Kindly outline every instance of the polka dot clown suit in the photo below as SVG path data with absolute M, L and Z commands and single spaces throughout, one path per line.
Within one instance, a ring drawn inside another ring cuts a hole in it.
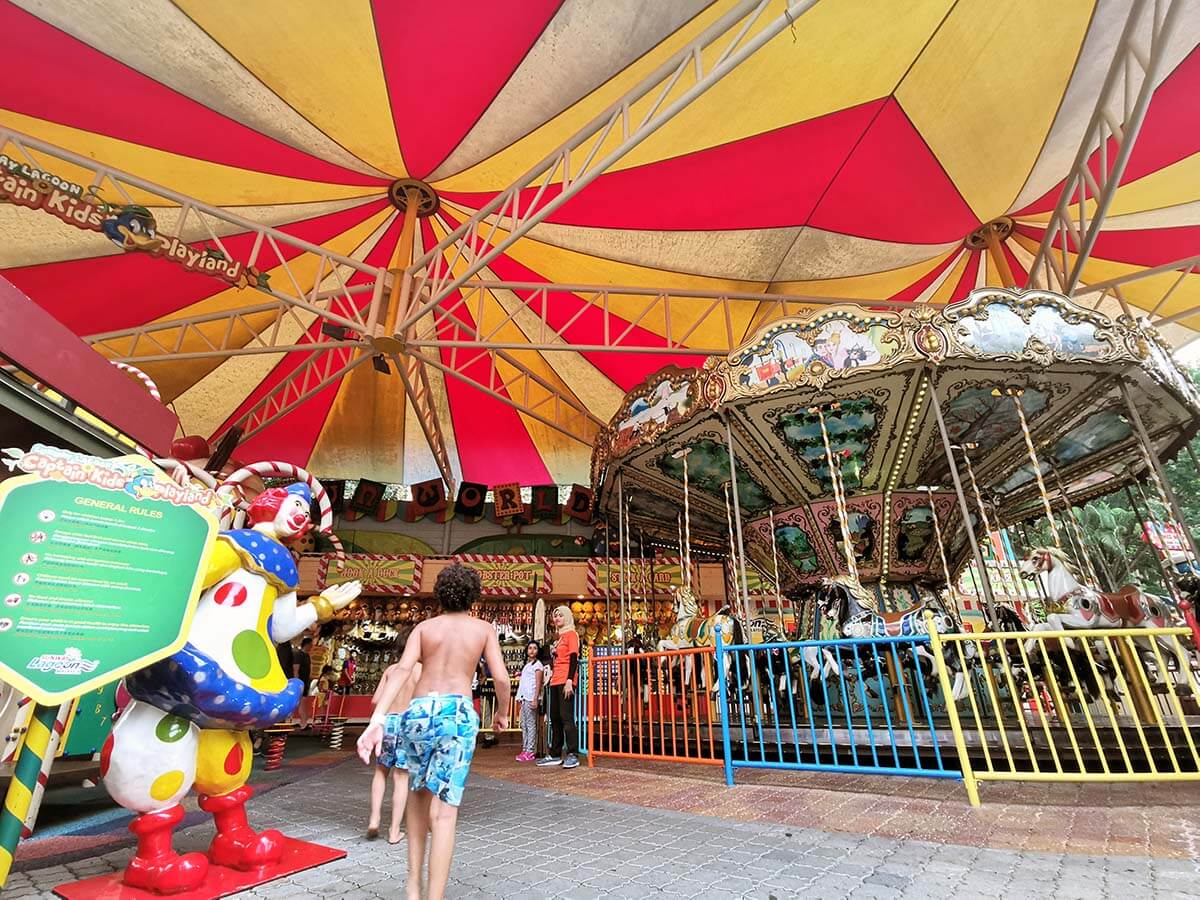
M 247 528 L 220 532 L 210 557 L 197 610 L 184 648 L 125 679 L 132 700 L 117 722 L 102 751 L 101 768 L 107 790 L 119 804 L 141 815 L 129 826 L 139 840 L 138 850 L 125 872 L 125 884 L 162 893 L 192 890 L 203 881 L 210 863 L 247 871 L 277 861 L 284 846 L 277 831 L 255 832 L 248 824 L 244 807 L 253 790 L 247 784 L 253 755 L 247 729 L 262 729 L 290 716 L 302 693 L 302 683 L 281 670 L 274 648 L 350 604 L 362 588 L 357 582 L 334 586 L 301 604 L 297 597 L 298 572 L 285 544 L 308 531 L 311 491 L 305 483 L 265 491 L 249 506 Z M 207 853 L 174 854 L 170 834 L 184 815 L 179 801 L 194 785 L 202 809 L 214 815 L 217 833 Z

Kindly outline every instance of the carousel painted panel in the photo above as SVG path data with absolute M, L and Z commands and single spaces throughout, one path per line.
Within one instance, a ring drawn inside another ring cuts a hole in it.
M 858 572 L 863 581 L 877 580 L 882 570 L 882 547 L 883 497 L 877 494 L 849 498 L 846 502 L 846 524 Z M 818 538 L 825 544 L 829 557 L 838 561 L 833 570 L 834 574 L 845 571 L 845 555 L 837 504 L 833 499 L 810 504 Z
M 1061 296 L 1041 291 L 1019 293 L 994 289 L 974 292 L 965 302 L 943 310 L 942 315 L 947 323 L 952 345 L 948 354 L 993 359 L 1024 359 L 1045 365 L 1057 361 L 1086 360 L 1097 362 L 1129 358 L 1124 342 L 1116 339 L 1114 323 L 1102 314 L 1075 306 Z
M 937 547 L 937 531 L 934 520 L 935 513 L 944 539 L 949 531 L 957 527 L 958 513 L 956 497 L 948 493 L 935 494 L 931 505 L 928 493 L 892 493 L 890 516 L 890 547 L 889 572 L 892 577 L 912 578 L 930 574 L 939 579 L 944 579 Z
M 731 479 L 729 450 L 724 437 L 715 431 L 709 431 L 694 439 L 667 445 L 667 449 L 653 458 L 652 466 L 677 484 L 682 492 L 684 460 L 675 454 L 681 449 L 688 449 L 687 460 L 689 487 L 724 502 L 725 486 Z M 739 454 L 736 460 L 738 493 L 740 506 L 745 513 L 754 514 L 769 507 L 773 501 L 770 493 L 750 472 L 747 461 Z
M 801 583 L 814 583 L 836 569 L 828 555 L 827 544 L 817 536 L 817 530 L 810 513 L 806 507 L 801 506 L 775 514 L 774 520 L 776 551 L 781 567 L 788 567 Z M 764 545 L 769 546 L 771 541 L 771 518 L 762 518 L 749 524 L 748 531 L 753 532 Z
M 689 419 L 699 408 L 707 408 L 703 401 L 703 372 L 671 366 L 657 373 L 640 386 L 629 393 L 613 420 L 609 437 L 612 456 L 621 456 L 636 446 L 655 441 L 662 432 Z
M 896 313 L 872 314 L 861 308 L 836 308 L 810 319 L 784 319 L 771 325 L 749 344 L 731 353 L 718 369 L 725 381 L 726 397 L 730 399 L 769 392 L 795 385 L 823 387 L 829 381 L 863 369 L 885 368 L 910 355 L 910 345 L 903 335 L 904 314 Z

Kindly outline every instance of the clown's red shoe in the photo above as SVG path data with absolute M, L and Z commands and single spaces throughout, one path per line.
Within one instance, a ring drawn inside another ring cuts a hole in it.
M 128 826 L 138 840 L 137 852 L 127 865 L 122 878 L 125 885 L 158 894 L 172 894 L 195 890 L 204 882 L 210 863 L 204 854 L 194 852 L 180 855 L 173 850 L 171 843 L 172 832 L 185 814 L 179 804 L 167 809 L 138 816 Z
M 284 838 L 281 833 L 272 829 L 257 833 L 250 827 L 246 819 L 245 804 L 253 794 L 253 789 L 246 784 L 226 794 L 215 796 L 200 796 L 199 801 L 200 808 L 213 815 L 217 831 L 208 852 L 208 858 L 214 864 L 242 871 L 248 871 L 277 862 L 282 855 Z

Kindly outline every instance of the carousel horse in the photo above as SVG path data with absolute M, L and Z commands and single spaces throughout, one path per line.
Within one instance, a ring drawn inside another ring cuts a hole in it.
M 1120 699 L 1116 688 L 1113 669 L 1105 652 L 1097 653 L 1090 661 L 1085 651 L 1069 642 L 1050 640 L 1044 641 L 1045 657 L 1035 649 L 1021 657 L 1021 639 L 1003 640 L 1004 647 L 995 644 L 987 655 L 989 664 L 997 668 L 1002 667 L 1001 652 L 1007 658 L 1010 670 L 1018 683 L 1028 695 L 1034 694 L 1036 682 L 1046 680 L 1046 661 L 1056 683 L 1068 694 L 1077 694 L 1076 685 L 1082 689 L 1083 697 L 1090 703 L 1103 693 L 1114 699 Z M 1014 607 L 999 603 L 996 607 L 997 631 L 1025 635 L 1031 631 Z M 1023 661 L 1026 657 L 1029 661 L 1028 673 Z
M 1048 613 L 1046 622 L 1033 626 L 1032 631 L 1082 630 L 1124 628 L 1164 628 L 1176 624 L 1169 606 L 1163 599 L 1145 592 L 1139 586 L 1126 584 L 1113 593 L 1102 592 L 1080 582 L 1071 571 L 1065 554 L 1058 548 L 1042 547 L 1033 549 L 1028 557 L 1020 563 L 1019 570 L 1025 579 L 1038 581 L 1045 597 L 1061 610 Z M 1174 648 L 1170 642 L 1159 636 L 1156 640 L 1162 649 L 1170 653 Z M 1026 652 L 1033 650 L 1033 640 L 1026 643 Z M 1150 651 L 1149 646 L 1141 648 L 1143 653 Z
M 724 643 L 743 643 L 744 637 L 741 625 L 725 605 L 712 616 L 703 616 L 696 600 L 687 586 L 681 586 L 676 592 L 676 619 L 667 637 L 658 641 L 656 647 L 659 652 L 692 648 L 715 647 L 716 633 L 719 628 Z M 694 667 L 694 657 L 690 654 L 684 657 L 683 685 L 690 685 Z M 660 656 L 660 665 L 666 659 Z
M 892 637 L 919 637 L 928 633 L 925 613 L 931 613 L 936 633 L 941 634 L 960 630 L 954 617 L 934 603 L 924 601 L 900 611 L 878 611 L 875 595 L 849 575 L 840 575 L 823 579 L 817 600 L 820 621 L 832 624 L 822 629 L 818 639 L 836 637 L 859 638 Z M 832 670 L 841 676 L 841 666 L 833 659 L 829 648 L 820 648 L 826 656 L 826 664 L 821 668 L 817 647 L 807 647 L 804 658 L 810 669 L 810 680 L 827 677 Z M 911 662 L 922 677 L 931 680 L 936 676 L 935 658 L 926 645 L 914 642 L 910 647 Z M 966 694 L 966 677 L 956 651 L 948 647 L 942 657 L 953 674 L 952 699 L 958 700 Z M 868 652 L 874 658 L 870 645 L 862 644 L 856 647 L 859 657 Z

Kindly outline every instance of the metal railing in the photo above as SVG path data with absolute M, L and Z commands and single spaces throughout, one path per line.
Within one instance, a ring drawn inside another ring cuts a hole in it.
M 733 786 L 736 768 L 779 769 L 958 778 L 960 774 L 941 749 L 935 711 L 940 705 L 940 691 L 928 684 L 937 676 L 928 636 L 917 636 L 727 645 L 718 637 L 716 651 L 726 783 Z
M 978 782 L 989 780 L 1052 781 L 1151 781 L 1200 780 L 1200 758 L 1195 731 L 1200 721 L 1196 677 L 1187 645 L 1192 632 L 1186 627 L 1148 629 L 1108 629 L 932 635 L 931 643 L 945 691 L 948 681 L 946 659 L 970 673 L 962 698 L 948 704 L 948 716 L 971 805 L 979 805 Z M 973 650 L 976 662 L 967 666 Z
M 583 696 L 585 700 L 580 743 L 588 748 L 588 765 L 593 767 L 598 756 L 720 765 L 722 752 L 717 706 L 711 690 L 715 683 L 712 648 L 696 648 L 681 650 L 593 657 L 586 661 Z

